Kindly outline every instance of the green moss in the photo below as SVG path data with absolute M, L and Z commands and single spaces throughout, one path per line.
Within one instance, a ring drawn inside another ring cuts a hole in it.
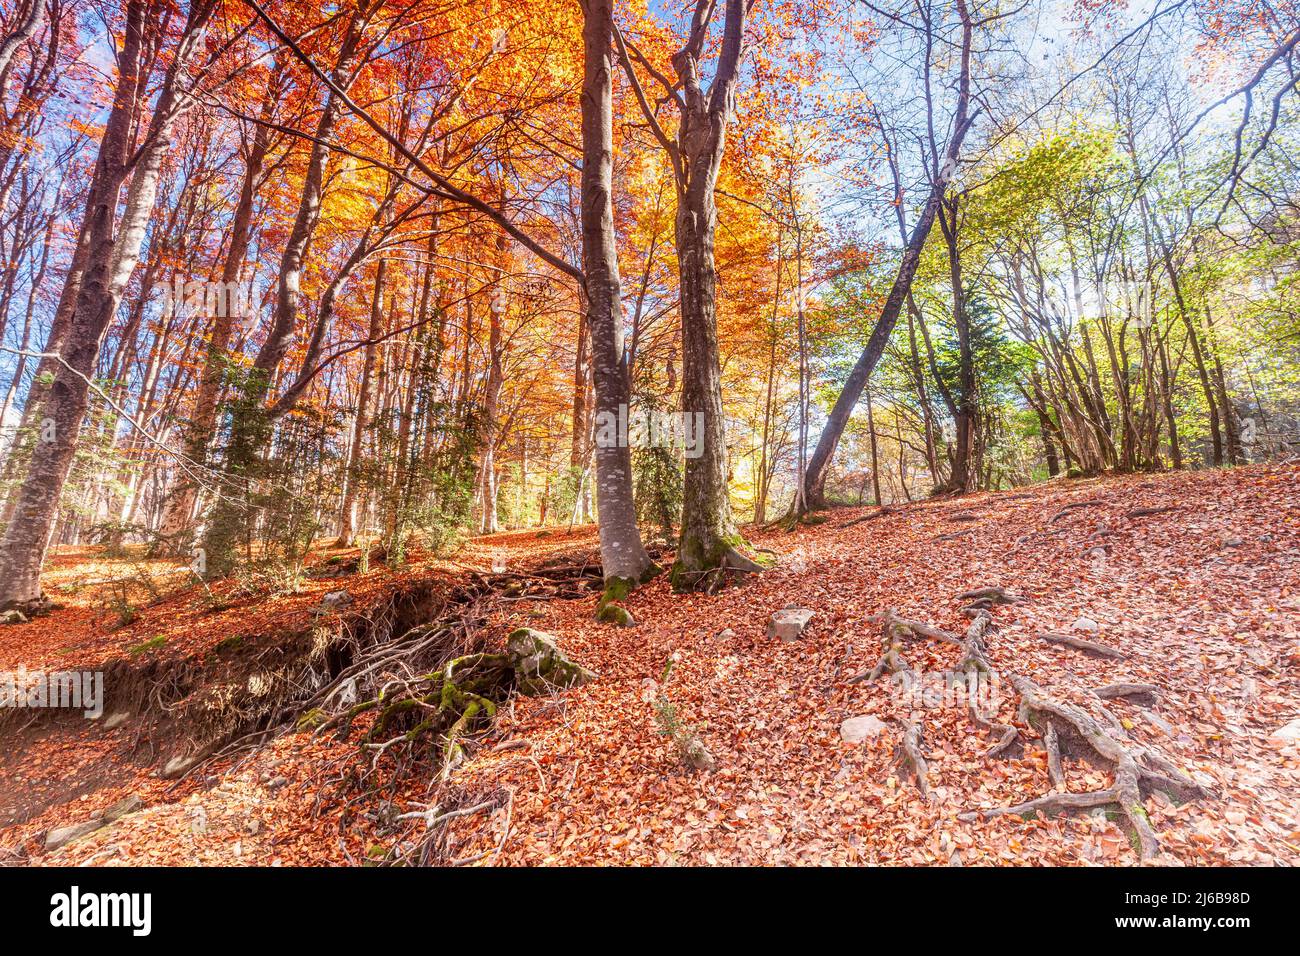
M 605 587 L 596 609 L 596 620 L 621 626 L 631 626 L 635 623 L 631 614 L 617 603 L 625 600 L 640 582 L 628 578 L 612 577 L 605 579 Z
M 215 648 L 218 652 L 229 649 L 235 649 L 242 645 L 245 635 L 232 635 L 215 644 Z
M 597 620 L 603 623 L 609 623 L 624 627 L 632 626 L 635 622 L 631 614 L 624 608 L 616 604 L 610 603 L 602 605 L 599 609 L 596 616 Z
M 166 642 L 166 636 L 159 635 L 130 648 L 129 653 L 134 656 L 162 647 Z

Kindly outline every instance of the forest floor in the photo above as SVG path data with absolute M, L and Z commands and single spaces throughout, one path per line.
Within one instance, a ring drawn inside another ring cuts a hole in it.
M 1009 760 L 987 758 L 993 735 L 973 725 L 964 705 L 914 707 L 888 679 L 861 680 L 881 654 L 880 613 L 887 611 L 959 634 L 968 626 L 959 593 L 994 584 L 1028 599 L 993 609 L 987 656 L 998 672 L 1019 675 L 1094 716 L 1112 715 L 1121 739 L 1157 750 L 1211 794 L 1179 805 L 1156 793 L 1144 805 L 1166 864 L 1300 864 L 1300 745 L 1284 727 L 1300 717 L 1300 465 L 1287 465 L 1049 483 L 1006 492 L 830 512 L 827 522 L 790 531 L 752 530 L 749 540 L 780 555 L 779 566 L 714 595 L 674 595 L 663 576 L 625 601 L 636 625 L 624 629 L 592 620 L 597 595 L 492 601 L 481 624 L 492 644 L 521 624 L 546 631 L 599 679 L 553 696 L 513 698 L 446 784 L 427 766 L 360 789 L 347 786 L 374 759 L 351 739 L 293 729 L 218 753 L 178 779 L 163 779 L 158 770 L 210 728 L 239 680 L 257 697 L 260 667 L 273 674 L 284 646 L 346 614 L 360 619 L 416 586 L 444 591 L 496 572 L 596 559 L 595 529 L 512 532 L 470 539 L 452 561 L 416 556 L 398 573 L 379 565 L 346 577 L 311 577 L 301 591 L 269 600 L 190 585 L 173 565 L 67 552 L 56 557 L 44 585 L 63 607 L 29 623 L 0 627 L 0 670 L 103 670 L 110 700 L 105 718 L 27 711 L 0 727 L 0 861 L 45 864 L 353 864 L 392 855 L 395 844 L 424 840 L 427 821 L 397 818 L 432 803 L 454 814 L 436 823 L 438 860 L 471 864 L 1132 864 L 1139 860 L 1124 829 L 1104 811 L 1044 819 L 973 814 L 1031 799 L 1052 789 L 1045 750 L 1022 723 L 1023 753 Z M 717 760 L 714 772 L 689 772 L 656 722 L 656 702 L 669 701 Z M 47 832 L 86 820 L 127 796 L 140 808 L 57 849 L 45 849 Z M 930 785 L 925 796 L 895 756 L 907 721 L 920 725 Z M 912 667 L 931 673 L 952 666 L 960 652 L 944 642 L 916 640 L 904 650 Z M 815 612 L 802 638 L 787 643 L 765 634 L 771 613 L 791 605 Z M 1067 758 L 1062 788 L 1078 793 L 1109 786 L 1109 770 Z M 1097 700 L 1088 690 L 1119 681 L 1156 685 L 1155 700 Z M 1122 658 L 1098 658 L 1035 636 L 1043 632 L 1070 634 L 1115 648 Z M 842 740 L 841 722 L 869 714 L 883 722 L 860 744 Z M 1003 686 L 997 719 L 1014 725 L 1018 695 Z M 352 599 L 347 608 L 321 610 L 322 595 L 344 586 Z M 134 591 L 105 583 L 131 573 Z

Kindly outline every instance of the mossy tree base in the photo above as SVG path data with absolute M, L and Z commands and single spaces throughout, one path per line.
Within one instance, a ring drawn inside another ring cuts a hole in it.
M 670 572 L 670 582 L 675 592 L 703 591 L 715 593 L 739 576 L 767 570 L 770 563 L 754 559 L 742 552 L 748 545 L 739 534 L 731 533 L 717 537 L 710 544 L 684 533 L 677 559 Z

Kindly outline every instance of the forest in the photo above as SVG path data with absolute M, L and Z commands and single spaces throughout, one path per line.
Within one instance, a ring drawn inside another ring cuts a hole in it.
M 1300 862 L 1295 796 L 1300 738 L 1300 509 L 1300 7 L 1290 0 L 1 0 L 0 11 L 0 661 L 0 731 L 14 743 L 0 764 L 0 861 L 406 864 Z M 83 672 L 95 705 L 30 714 L 33 674 Z

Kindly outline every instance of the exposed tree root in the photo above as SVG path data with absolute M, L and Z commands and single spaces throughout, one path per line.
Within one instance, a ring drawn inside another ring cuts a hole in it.
M 1123 659 L 1127 656 L 1121 651 L 1110 646 L 1055 632 L 1039 632 L 1036 636 L 1045 642 L 1067 646 L 1080 651 L 1089 656 L 1113 659 Z
M 1109 684 L 1093 689 L 1092 693 L 1099 698 L 1106 700 L 1113 699 L 1135 699 L 1141 702 L 1153 702 L 1159 693 L 1160 689 L 1154 685 L 1147 684 L 1121 683 Z
M 1015 814 L 1027 817 L 1107 807 L 1122 821 L 1141 860 L 1148 861 L 1159 853 L 1159 843 L 1142 802 L 1154 791 L 1161 791 L 1178 803 L 1207 796 L 1210 791 L 1187 776 L 1156 750 L 1131 740 L 1120 722 L 1099 701 L 1150 696 L 1159 692 L 1153 685 L 1123 683 L 1107 684 L 1093 691 L 1105 723 L 1075 705 L 1052 698 L 1029 678 L 1014 675 L 1010 681 L 1020 700 L 1019 723 L 1038 732 L 1047 753 L 1047 771 L 1054 791 L 1022 804 L 960 815 L 969 820 Z M 949 681 L 965 679 L 968 691 L 980 689 L 981 682 L 999 679 L 988 655 L 988 639 L 994 621 L 987 607 L 973 606 L 965 609 L 972 621 L 962 637 L 923 623 L 902 619 L 888 609 L 872 619 L 880 624 L 882 653 L 876 665 L 850 680 L 874 680 L 885 674 L 902 674 L 907 681 L 919 676 L 902 654 L 909 638 L 931 638 L 962 647 L 962 655 L 955 669 L 945 673 Z M 896 750 L 896 763 L 914 778 L 923 797 L 929 797 L 928 765 L 922 752 L 923 726 L 918 719 L 899 718 L 903 734 Z M 966 697 L 971 722 L 996 734 L 996 741 L 985 754 L 986 758 L 1006 756 L 1022 750 L 1022 735 L 1016 727 L 997 723 L 993 712 L 983 710 L 984 694 L 974 693 Z M 1069 793 L 1066 760 L 1082 759 L 1113 772 L 1112 786 L 1091 793 Z M 959 594 L 960 599 L 1013 604 L 1022 598 L 996 586 Z M 1109 657 L 1122 657 L 1119 651 L 1065 635 L 1038 635 L 1045 639 Z
M 858 678 L 873 682 L 882 675 L 899 673 L 914 676 L 915 672 L 902 655 L 903 643 L 909 635 L 923 633 L 912 623 L 899 618 L 891 610 L 887 610 L 880 615 L 882 656 L 873 667 Z
M 1050 518 L 1047 523 L 1051 525 L 1061 518 L 1073 511 L 1078 509 L 1094 507 L 1105 503 L 1103 499 L 1089 499 L 1080 501 L 1068 503 L 1065 505 Z
M 971 602 L 970 607 L 987 609 L 997 605 L 1022 603 L 1028 600 L 1025 596 L 1010 593 L 1000 586 L 989 586 L 968 591 L 958 595 L 958 599 Z
M 916 785 L 923 798 L 928 799 L 930 795 L 928 779 L 928 765 L 921 751 L 922 743 L 922 723 L 902 719 L 900 722 L 904 731 L 896 756 L 898 766 L 915 780 Z
M 902 509 L 897 508 L 886 505 L 878 508 L 877 510 L 842 523 L 836 527 L 842 529 L 855 526 L 864 522 L 882 518 L 896 513 Z
M 1179 510 L 1177 506 L 1170 505 L 1168 506 L 1146 507 L 1136 508 L 1128 511 L 1126 516 L 1132 518 L 1151 516 L 1167 513 Z
M 1151 749 L 1120 737 L 1123 730 L 1107 731 L 1093 717 L 1076 706 L 1053 699 L 1030 679 L 1017 676 L 1011 680 L 1021 699 L 1022 720 L 1039 730 L 1048 749 L 1049 771 L 1055 787 L 1065 787 L 1065 776 L 1060 762 L 1062 756 L 1077 757 L 1112 768 L 1115 782 L 1107 789 L 1086 793 L 1053 792 L 1022 804 L 963 815 L 968 819 L 981 816 L 986 819 L 1001 815 L 1016 814 L 1027 818 L 1038 813 L 1047 815 L 1113 805 L 1120 819 L 1126 822 L 1136 853 L 1145 862 L 1159 853 L 1159 844 L 1142 802 L 1151 791 L 1162 791 L 1178 803 L 1206 796 L 1210 792 L 1174 767 L 1166 758 Z

